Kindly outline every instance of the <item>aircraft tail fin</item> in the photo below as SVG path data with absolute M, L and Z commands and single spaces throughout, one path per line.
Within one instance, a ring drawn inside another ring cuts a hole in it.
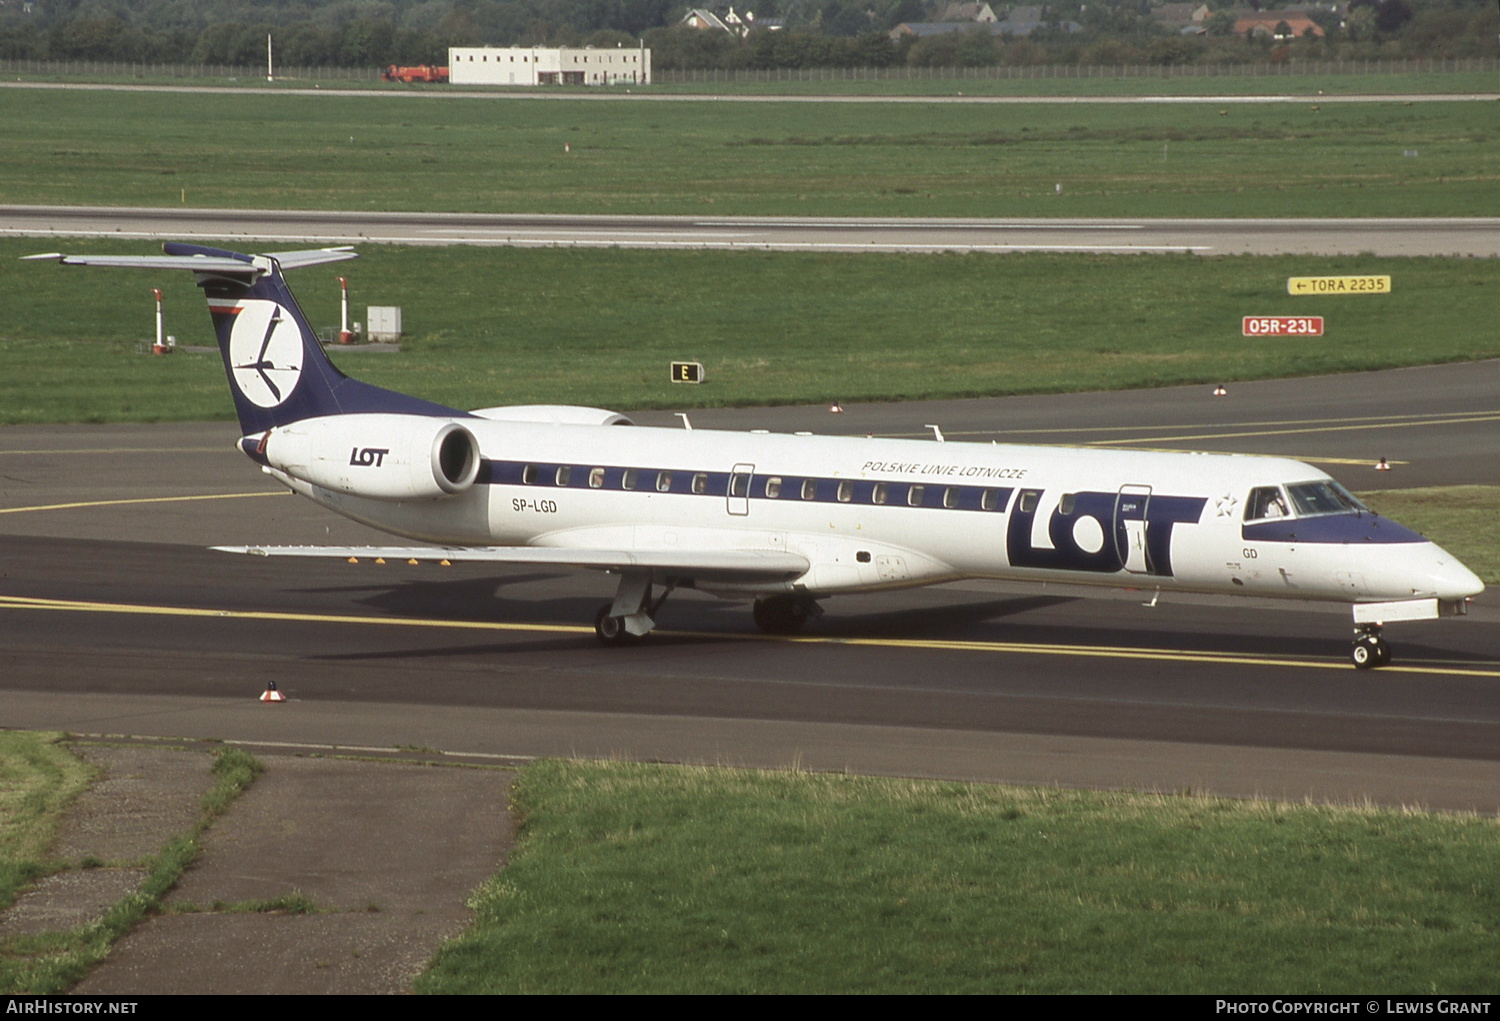
M 464 412 L 353 380 L 332 364 L 283 278 L 282 270 L 356 258 L 358 254 L 344 247 L 253 256 L 222 249 L 168 241 L 161 256 L 69 256 L 57 254 L 29 257 L 55 260 L 68 265 L 191 270 L 206 297 L 242 433 L 248 435 L 308 418 L 357 413 L 391 413 L 443 417 L 466 417 Z

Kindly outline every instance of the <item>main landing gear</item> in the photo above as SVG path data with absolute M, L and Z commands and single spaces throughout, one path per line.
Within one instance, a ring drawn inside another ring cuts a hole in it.
M 1362 624 L 1355 627 L 1355 636 L 1351 651 L 1351 660 L 1357 669 L 1368 669 L 1385 665 L 1390 662 L 1391 652 L 1389 643 L 1383 638 L 1381 625 L 1376 624 Z
M 604 604 L 596 613 L 595 624 L 596 635 L 601 644 L 619 646 L 637 643 L 655 627 L 654 617 L 675 587 L 675 583 L 668 583 L 659 598 L 652 599 L 651 573 L 630 571 L 622 574 L 620 584 L 613 602 Z
M 649 574 L 629 572 L 623 575 L 615 599 L 599 607 L 595 617 L 596 638 L 606 646 L 624 646 L 639 643 L 655 626 L 654 617 L 673 590 L 674 585 L 669 583 L 658 597 L 654 599 Z M 808 621 L 824 612 L 814 598 L 803 596 L 779 595 L 756 599 L 753 611 L 754 620 L 761 631 L 770 634 L 793 634 L 799 632 Z

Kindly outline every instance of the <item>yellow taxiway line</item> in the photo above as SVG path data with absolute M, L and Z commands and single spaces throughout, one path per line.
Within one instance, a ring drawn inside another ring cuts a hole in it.
M 1299 659 L 1186 650 L 1032 643 L 825 636 L 774 636 L 661 630 L 658 635 L 715 639 L 775 641 L 799 644 L 1013 654 L 1261 666 L 1325 670 L 1350 670 L 1349 664 L 1343 660 Z M 50 599 L 19 596 L 0 596 L 0 609 L 126 614 L 152 616 L 460 630 L 586 635 L 594 633 L 591 626 L 557 624 L 435 620 L 405 617 L 384 617 L 268 611 L 246 611 Z M 1425 665 L 1391 665 L 1380 668 L 1382 674 L 1396 673 L 1500 678 L 1500 664 L 1475 666 Z
M 259 492 L 122 499 L 88 501 L 9 508 L 0 508 L 0 514 L 10 514 L 96 507 L 200 501 L 279 496 L 291 495 L 289 490 Z

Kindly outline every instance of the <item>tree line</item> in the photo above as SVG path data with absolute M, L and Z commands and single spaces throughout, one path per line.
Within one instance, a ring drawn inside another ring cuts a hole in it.
M 779 31 L 757 29 L 744 36 L 685 28 L 680 23 L 690 4 L 665 0 L 30 0 L 0 0 L 0 58 L 104 60 L 255 67 L 265 60 L 266 35 L 273 35 L 278 65 L 367 67 L 445 63 L 450 45 L 648 45 L 660 70 L 923 66 L 932 67 L 1062 64 L 1108 65 L 1258 62 L 1297 59 L 1445 58 L 1495 56 L 1500 17 L 1495 0 L 1353 0 L 1304 4 L 1324 35 L 1244 38 L 1233 34 L 1234 11 L 1246 5 L 1212 0 L 1206 35 L 1187 37 L 1149 17 L 1148 0 L 1092 0 L 1041 5 L 1043 25 L 1027 37 L 995 36 L 982 26 L 941 36 L 889 38 L 890 30 L 901 23 L 936 20 L 943 0 L 750 0 L 735 9 L 778 24 Z M 1004 18 L 1012 5 L 992 2 L 996 14 Z

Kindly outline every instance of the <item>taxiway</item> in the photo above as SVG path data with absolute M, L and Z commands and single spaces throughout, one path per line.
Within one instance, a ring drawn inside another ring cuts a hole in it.
M 382 541 L 378 535 L 284 494 L 232 449 L 233 425 L 24 427 L 0 430 L 0 711 L 8 725 L 90 732 L 226 738 L 289 746 L 417 746 L 498 759 L 574 754 L 1053 783 L 1407 804 L 1495 812 L 1500 805 L 1500 615 L 1487 592 L 1468 618 L 1391 627 L 1396 665 L 1363 673 L 1347 666 L 1348 608 L 1296 606 L 1152 595 L 975 583 L 829 600 L 827 615 L 799 640 L 758 636 L 744 607 L 685 593 L 672 598 L 652 639 L 636 649 L 601 649 L 592 637 L 592 611 L 613 589 L 600 575 L 543 570 L 269 561 L 209 552 L 209 543 Z M 904 405 L 693 412 L 694 426 L 919 435 L 934 421 L 952 438 L 1139 445 L 1295 455 L 1315 461 L 1354 489 L 1495 480 L 1493 437 L 1500 362 L 1231 386 L 1229 397 L 1212 399 L 1206 388 Z M 292 701 L 265 707 L 256 698 L 273 679 Z M 1372 469 L 1379 455 L 1396 465 L 1388 474 Z

